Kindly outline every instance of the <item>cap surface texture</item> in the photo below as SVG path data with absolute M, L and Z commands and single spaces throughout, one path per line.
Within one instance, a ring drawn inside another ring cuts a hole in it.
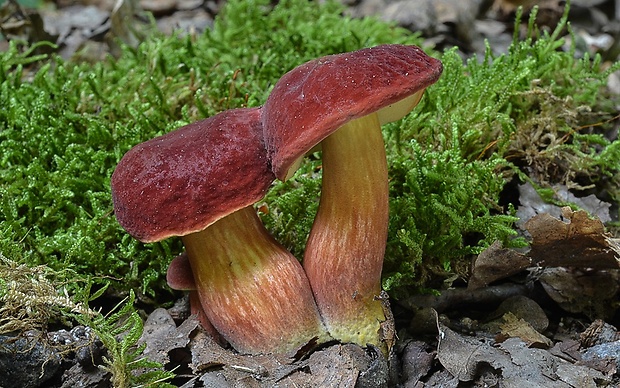
M 137 145 L 123 156 L 112 176 L 112 193 L 115 215 L 121 225 L 133 236 L 143 242 L 155 242 L 171 236 L 180 236 L 200 231 L 219 219 L 235 211 L 258 201 L 264 196 L 275 178 L 270 168 L 262 136 L 260 108 L 242 108 L 225 111 L 210 118 L 187 125 L 169 133 Z
M 274 87 L 263 108 L 263 125 L 267 150 L 272 161 L 272 167 L 277 177 L 282 179 L 295 161 L 349 120 L 367 115 L 404 98 L 431 85 L 439 78 L 443 69 L 440 61 L 429 56 L 417 46 L 399 45 L 381 45 L 352 52 L 327 56 L 302 64 L 284 75 Z

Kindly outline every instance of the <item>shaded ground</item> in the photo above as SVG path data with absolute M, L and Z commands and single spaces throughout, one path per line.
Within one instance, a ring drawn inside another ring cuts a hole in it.
M 580 213 L 544 203 L 530 186 L 513 187 L 521 202 L 522 231 L 533 237 L 532 251 L 523 253 L 492 246 L 472 263 L 472 275 L 467 286 L 456 280 L 450 289 L 437 296 L 419 296 L 393 304 L 398 340 L 389 366 L 371 349 L 365 351 L 355 346 L 332 345 L 296 361 L 267 357 L 243 357 L 222 349 L 204 336 L 193 319 L 187 319 L 186 300 L 168 311 L 159 308 L 149 316 L 142 341 L 147 344 L 145 354 L 178 374 L 173 384 L 186 387 L 214 386 L 364 386 L 399 385 L 409 387 L 533 386 L 544 387 L 578 387 L 619 386 L 620 342 L 618 304 L 620 247 L 612 234 L 606 232 L 601 222 L 616 221 L 618 204 L 601 202 L 594 195 L 578 199 L 580 206 L 599 218 L 593 221 Z M 142 9 L 154 13 L 158 28 L 168 33 L 179 27 L 190 33 L 208 28 L 222 4 L 192 0 L 147 0 L 140 2 L 93 2 L 88 5 L 58 2 L 56 9 L 23 10 L 10 3 L 3 8 L 3 34 L 32 41 L 51 39 L 60 43 L 60 53 L 67 58 L 78 55 L 80 59 L 95 61 L 114 51 L 113 35 L 130 44 L 148 31 Z M 351 5 L 352 14 L 359 16 L 381 9 L 385 19 L 397 20 L 404 26 L 424 32 L 428 40 L 439 48 L 458 45 L 464 56 L 483 52 L 486 37 L 495 51 L 501 52 L 511 40 L 514 2 L 455 2 L 416 2 L 417 9 L 404 2 L 361 1 Z M 55 376 L 40 386 L 108 386 L 110 375 L 95 368 L 104 352 L 83 327 L 73 331 L 49 333 L 54 344 L 82 343 L 85 349 L 95 349 L 62 361 L 53 358 L 34 333 L 33 340 L 10 345 L 33 350 L 23 356 L 33 364 L 22 363 L 30 373 L 24 380 L 33 384 L 44 376 Z M 617 61 L 620 29 L 613 1 L 573 2 L 574 26 L 580 52 L 601 53 L 606 61 Z M 563 11 L 557 2 L 541 2 L 540 26 L 553 26 Z M 618 78 L 610 77 L 610 89 L 620 94 Z M 14 365 L 15 359 L 0 359 L 0 365 Z M 556 191 L 571 195 L 566 187 L 556 187 Z M 617 130 L 609 135 L 610 139 L 617 137 Z

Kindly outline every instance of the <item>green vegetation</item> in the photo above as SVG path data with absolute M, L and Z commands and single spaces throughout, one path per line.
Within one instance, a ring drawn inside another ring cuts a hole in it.
M 143 387 L 151 386 L 164 388 L 175 387 L 165 382 L 175 377 L 173 373 L 163 369 L 163 365 L 143 357 L 142 353 L 146 347 L 145 343 L 138 345 L 139 340 L 143 332 L 143 321 L 134 307 L 135 296 L 131 290 L 129 296 L 113 308 L 108 315 L 97 314 L 93 317 L 86 315 L 75 316 L 79 322 L 92 328 L 97 336 L 101 340 L 107 351 L 108 356 L 103 358 L 105 363 L 103 368 L 110 373 L 112 386 L 116 388 Z
M 154 244 L 141 244 L 124 232 L 114 218 L 109 189 L 110 176 L 122 155 L 136 144 L 228 108 L 262 105 L 274 83 L 288 70 L 315 57 L 385 43 L 422 43 L 416 35 L 373 19 L 354 20 L 342 16 L 341 5 L 291 0 L 281 2 L 272 10 L 268 0 L 229 1 L 212 29 L 199 36 L 151 36 L 137 48 L 124 47 L 118 58 L 95 64 L 67 62 L 55 56 L 37 55 L 13 42 L 0 58 L 0 251 L 10 260 L 33 267 L 45 265 L 57 272 L 69 270 L 76 276 L 103 279 L 117 292 L 136 290 L 137 298 L 151 297 L 158 303 L 170 299 L 164 279 L 168 263 L 182 248 L 177 239 Z M 619 98 L 604 94 L 607 74 L 620 68 L 618 62 L 604 71 L 598 57 L 575 58 L 573 52 L 560 51 L 563 41 L 558 35 L 567 27 L 566 18 L 551 35 L 539 33 L 531 19 L 529 39 L 513 42 L 508 54 L 494 57 L 489 49 L 484 58 L 471 58 L 465 64 L 454 49 L 438 55 L 446 67 L 440 81 L 430 88 L 413 114 L 384 128 L 391 181 L 391 219 L 384 284 L 395 295 L 404 296 L 454 273 L 465 276 L 468 259 L 498 238 L 507 246 L 524 244 L 515 238 L 513 208 L 499 199 L 507 181 L 527 176 L 542 188 L 558 183 L 620 203 L 620 142 L 604 138 Z M 293 180 L 277 184 L 264 200 L 263 220 L 279 240 L 300 258 L 320 193 L 320 155 L 307 162 Z M 12 275 L 2 273 L 0 290 L 4 296 Z M 119 320 L 115 319 L 94 322 L 102 328 Z M 68 291 L 75 292 L 83 283 L 66 284 Z M 117 358 L 127 361 L 126 348 L 121 348 Z M 122 307 L 122 314 L 133 317 L 132 312 Z
M 469 262 L 464 259 L 478 253 L 497 239 L 507 246 L 524 246 L 525 240 L 515 238 L 513 207 L 499 201 L 504 185 L 516 177 L 532 180 L 543 194 L 551 184 L 563 184 L 576 190 L 596 189 L 599 196 L 617 203 L 620 196 L 620 141 L 608 141 L 603 134 L 609 130 L 617 102 L 604 91 L 608 74 L 620 68 L 619 62 L 603 71 L 598 57 L 575 58 L 573 53 L 559 50 L 565 41 L 558 36 L 567 26 L 567 12 L 552 35 L 538 33 L 533 22 L 535 11 L 529 23 L 529 38 L 519 41 L 516 37 L 507 54 L 494 57 L 489 47 L 484 58 L 472 57 L 465 64 L 455 49 L 443 53 L 444 73 L 438 82 L 430 88 L 415 111 L 400 122 L 385 127 L 391 189 L 391 213 L 389 238 L 384 271 L 384 286 L 395 296 L 406 296 L 425 286 L 439 287 L 441 281 L 453 274 L 466 276 Z M 310 162 L 291 182 L 277 184 L 267 198 L 269 214 L 264 217 L 279 239 L 297 255 L 301 253 L 312 221 L 320 188 L 317 178 L 320 162 Z
M 412 141 L 408 146 L 407 154 L 394 157 L 391 162 L 391 201 L 390 238 L 386 254 L 384 274 L 384 287 L 405 295 L 411 294 L 411 286 L 419 286 L 437 276 L 444 280 L 452 271 L 464 275 L 466 271 L 458 266 L 465 264 L 462 259 L 478 253 L 496 240 L 502 241 L 506 247 L 522 245 L 524 241 L 513 239 L 516 234 L 511 225 L 517 220 L 509 215 L 502 215 L 498 202 L 504 183 L 499 169 L 506 163 L 500 158 L 496 157 L 482 161 L 468 161 L 461 156 L 458 142 L 454 142 L 451 149 L 436 151 L 425 149 L 416 141 Z
M 499 200 L 505 183 L 512 179 L 530 179 L 542 190 L 554 184 L 562 184 L 586 195 L 593 193 L 617 203 L 620 196 L 620 140 L 610 141 L 604 136 L 618 101 L 607 94 L 605 86 L 610 73 L 620 68 L 617 62 L 603 72 L 599 57 L 574 58 L 574 53 L 559 50 L 565 41 L 557 36 L 567 27 L 568 9 L 560 23 L 551 35 L 538 33 L 533 22 L 536 16 L 534 11 L 529 23 L 528 39 L 522 41 L 514 40 L 507 55 L 493 57 L 489 47 L 484 58 L 471 58 L 464 64 L 455 50 L 448 51 L 441 56 L 445 69 L 443 76 L 431 89 L 415 112 L 387 130 L 390 169 L 392 214 L 390 238 L 386 259 L 384 287 L 411 293 L 411 285 L 423 285 L 434 276 L 444 279 L 452 272 L 466 276 L 467 264 L 461 258 L 478 253 L 497 238 L 506 246 L 522 246 L 525 241 L 513 238 L 511 207 Z
M 143 330 L 143 322 L 134 306 L 135 297 L 133 292 L 106 315 L 89 307 L 89 302 L 99 297 L 105 292 L 107 287 L 99 287 L 97 291 L 91 293 L 92 277 L 78 274 L 71 270 L 54 271 L 47 265 L 30 266 L 13 261 L 0 254 L 0 333 L 18 333 L 37 329 L 42 337 L 37 340 L 56 349 L 59 355 L 67 355 L 78 350 L 80 344 L 50 344 L 48 338 L 44 334 L 51 325 L 72 326 L 74 322 L 89 326 L 105 346 L 107 354 L 104 358 L 104 369 L 110 373 L 112 383 L 115 388 L 144 386 L 173 387 L 164 382 L 175 376 L 170 372 L 165 371 L 160 363 L 151 361 L 141 355 L 147 344 L 137 345 Z M 75 294 L 69 295 L 70 288 L 79 290 Z
M 114 287 L 140 290 L 142 294 L 160 297 L 166 293 L 163 279 L 169 260 L 182 249 L 178 241 L 144 245 L 134 240 L 119 227 L 112 213 L 109 179 L 119 158 L 134 145 L 185 124 L 229 108 L 260 105 L 265 100 L 273 83 L 287 70 L 316 56 L 389 42 L 418 42 L 415 38 L 398 29 L 373 20 L 342 19 L 340 6 L 330 3 L 320 6 L 302 1 L 284 1 L 270 13 L 267 1 L 231 1 L 212 30 L 200 36 L 152 36 L 136 49 L 125 47 L 120 57 L 96 65 L 66 62 L 57 57 L 32 56 L 13 43 L 8 51 L 0 54 L 0 137 L 3 151 L 0 157 L 0 251 L 8 257 L 35 265 L 45 263 L 54 269 L 71 268 L 78 273 L 96 274 L 118 280 Z

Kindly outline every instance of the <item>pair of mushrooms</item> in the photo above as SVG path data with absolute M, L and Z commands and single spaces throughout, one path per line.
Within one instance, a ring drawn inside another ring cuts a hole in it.
M 323 57 L 306 63 L 285 74 L 275 85 L 264 106 L 229 110 L 135 146 L 120 161 L 111 179 L 114 210 L 119 223 L 133 236 L 143 242 L 154 242 L 173 236 L 181 236 L 187 252 L 171 262 L 167 279 L 172 288 L 191 290 L 192 311 L 198 314 L 204 327 L 242 353 L 275 353 L 291 355 L 304 348 L 333 339 L 386 349 L 380 334 L 380 324 L 386 319 L 381 301 L 377 298 L 381 291 L 381 273 L 388 229 L 388 173 L 381 124 L 400 119 L 418 103 L 425 89 L 440 77 L 443 65 L 415 46 L 382 45 L 357 51 Z M 263 198 L 275 179 L 288 180 L 295 172 L 305 155 L 317 145 L 321 146 L 323 179 L 319 208 L 308 240 L 302 264 L 270 235 L 259 219 L 253 205 Z

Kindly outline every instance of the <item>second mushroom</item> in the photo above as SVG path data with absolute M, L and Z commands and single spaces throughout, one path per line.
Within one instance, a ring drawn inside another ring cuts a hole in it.
M 396 45 L 383 45 L 375 47 L 316 59 L 291 70 L 277 82 L 263 108 L 263 125 L 268 153 L 276 176 L 284 181 L 292 176 L 306 153 L 319 143 L 322 150 L 322 188 L 319 208 L 307 243 L 303 264 L 322 317 L 330 334 L 338 340 L 363 345 L 371 344 L 387 350 L 382 338 L 381 323 L 386 320 L 381 299 L 381 274 L 386 244 L 389 217 L 387 164 L 381 128 L 382 124 L 400 119 L 416 106 L 426 88 L 438 80 L 443 70 L 440 61 L 429 56 L 416 46 Z

